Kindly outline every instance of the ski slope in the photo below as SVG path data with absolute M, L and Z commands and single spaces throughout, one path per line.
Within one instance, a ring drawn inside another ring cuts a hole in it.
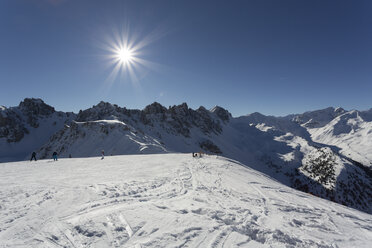
M 199 247 L 369 247 L 372 242 L 372 220 L 371 215 L 300 192 L 283 185 L 258 172 L 226 158 L 213 156 L 205 156 L 201 158 L 192 158 L 191 154 L 160 154 L 148 155 L 109 156 L 102 160 L 98 157 L 62 159 L 56 162 L 49 160 L 0 163 L 0 247 Z

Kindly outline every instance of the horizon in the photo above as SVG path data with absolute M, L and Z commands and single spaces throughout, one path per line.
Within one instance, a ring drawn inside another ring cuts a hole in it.
M 309 110 L 299 113 L 291 113 L 284 115 L 272 115 L 263 113 L 256 111 L 237 116 L 233 115 L 230 111 L 230 110 L 220 105 L 216 105 L 209 107 L 204 106 L 202 105 L 195 107 L 190 106 L 187 102 L 178 103 L 167 106 L 155 101 L 146 105 L 141 108 L 132 108 L 114 103 L 101 100 L 101 101 L 86 108 L 77 110 L 78 111 L 67 110 L 63 110 L 59 109 L 45 101 L 41 98 L 33 97 L 27 97 L 23 99 L 17 104 L 12 106 L 5 106 L 1 104 L 0 103 L 0 107 L 10 108 L 14 107 L 18 107 L 20 103 L 26 99 L 32 99 L 41 100 L 46 104 L 54 108 L 56 112 L 60 111 L 62 112 L 69 113 L 68 112 L 77 114 L 79 111 L 83 111 L 98 105 L 101 102 L 112 104 L 122 108 L 126 108 L 130 110 L 143 110 L 148 106 L 155 103 L 158 103 L 164 107 L 168 109 L 173 106 L 178 106 L 184 103 L 186 103 L 188 107 L 194 110 L 196 110 L 201 107 L 203 107 L 209 111 L 210 111 L 215 107 L 220 107 L 226 110 L 231 114 L 233 118 L 238 118 L 243 116 L 247 116 L 252 114 L 257 113 L 267 116 L 282 117 L 284 117 L 292 115 L 297 115 L 302 114 L 307 112 L 311 112 L 328 109 L 329 108 L 337 109 L 340 108 L 348 112 L 351 111 L 355 111 L 353 110 L 364 112 L 362 111 L 367 111 L 372 110 L 372 108 L 366 109 L 348 109 L 344 108 L 341 106 L 329 106 L 324 108 L 318 109 L 313 109 Z
M 103 101 L 133 109 L 142 109 L 153 102 L 158 102 L 166 107 L 185 102 L 193 109 L 203 106 L 209 109 L 217 105 L 227 109 L 235 118 L 256 112 L 273 116 L 281 116 L 339 106 L 345 109 L 367 110 L 371 108 L 372 52 L 370 48 L 372 33 L 368 31 L 372 25 L 372 2 L 368 1 L 271 1 L 237 1 L 229 3 L 221 1 L 164 1 L 160 2 L 146 1 L 95 1 L 47 0 L 31 1 L 23 0 L 0 2 L 0 25 L 2 32 L 0 43 L 0 105 L 12 107 L 27 97 L 39 98 L 60 111 L 77 112 Z

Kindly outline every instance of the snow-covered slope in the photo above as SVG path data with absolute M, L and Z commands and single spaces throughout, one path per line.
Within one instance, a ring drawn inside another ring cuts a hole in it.
M 7 142 L 3 137 L 2 161 L 6 160 L 6 156 L 13 155 L 22 150 L 23 158 L 28 155 L 38 146 L 37 158 L 50 158 L 54 150 L 62 157 L 85 157 L 98 156 L 103 149 L 106 155 L 182 152 L 206 152 L 210 154 L 219 154 L 247 164 L 252 168 L 265 173 L 288 186 L 367 212 L 372 214 L 372 171 L 364 165 L 371 164 L 371 158 L 368 152 L 370 142 L 372 111 L 358 112 L 332 108 L 284 117 L 266 116 L 256 113 L 234 119 L 227 110 L 217 106 L 210 110 L 201 107 L 195 110 L 188 107 L 186 103 L 166 108 L 158 103 L 154 103 L 141 110 L 130 110 L 103 101 L 91 108 L 81 111 L 76 115 L 55 112 L 53 108 L 37 99 L 25 99 L 27 109 L 22 102 L 19 107 L 8 109 L 2 108 L 2 112 L 9 116 L 13 113 L 19 113 L 17 118 L 4 118 L 6 126 L 2 133 L 7 135 Z M 19 138 L 18 131 L 32 124 L 31 132 Z M 55 122 L 55 128 L 50 128 L 50 121 L 55 119 L 55 115 L 62 117 Z M 28 145 L 27 140 L 33 143 Z M 13 138 L 18 140 L 8 141 Z
M 41 152 L 38 153 L 42 158 L 46 158 L 50 157 L 54 151 L 58 151 L 58 154 L 63 157 L 91 157 L 89 156 L 100 154 L 102 150 L 106 150 L 107 155 L 147 153 L 163 153 L 167 152 L 166 148 L 157 140 L 144 134 L 140 134 L 132 127 L 122 122 L 115 120 L 99 120 L 101 121 L 78 122 L 72 122 L 70 126 L 66 125 L 63 129 L 52 136 L 50 142 L 41 147 Z
M 284 132 L 278 129 L 274 126 L 269 126 L 264 123 L 247 125 L 244 120 L 239 120 L 231 122 L 231 126 L 237 131 L 237 135 L 229 143 L 235 145 L 237 149 L 240 149 L 240 153 L 223 152 L 224 155 L 234 158 L 270 176 L 287 185 L 306 192 L 352 207 L 371 213 L 372 213 L 372 177 L 371 172 L 361 165 L 338 153 L 336 149 L 307 140 L 307 136 L 303 137 L 295 135 L 290 132 Z M 221 139 L 228 140 L 233 136 L 227 135 Z
M 27 159 L 32 151 L 38 149 L 49 140 L 51 135 L 62 128 L 65 123 L 69 123 L 76 116 L 72 113 L 56 112 L 54 108 L 46 104 L 40 99 L 27 98 L 20 103 L 18 107 L 4 108 L 6 107 L 0 107 L 0 162 L 20 160 Z
M 314 128 L 308 128 L 308 130 L 311 134 L 313 140 L 322 143 L 335 146 L 341 149 L 341 153 L 366 166 L 370 166 L 372 169 L 372 155 L 371 151 L 372 143 L 372 110 L 362 112 L 354 110 L 343 113 L 332 120 L 322 127 Z
M 272 180 L 265 175 L 226 158 L 211 156 L 192 158 L 190 154 L 160 154 L 148 155 L 111 156 L 102 160 L 98 157 L 62 159 L 56 162 L 44 160 L 0 164 L 0 247 L 257 247 L 370 247 L 372 240 L 372 216 L 292 189 Z

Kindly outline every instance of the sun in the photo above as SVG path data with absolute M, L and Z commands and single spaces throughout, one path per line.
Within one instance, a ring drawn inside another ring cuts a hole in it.
M 104 53 L 102 57 L 107 64 L 107 68 L 109 69 L 109 73 L 105 82 L 111 85 L 117 80 L 123 82 L 131 82 L 136 87 L 140 86 L 140 80 L 141 80 L 148 75 L 149 71 L 162 70 L 163 66 L 147 59 L 150 58 L 148 46 L 162 37 L 165 33 L 159 31 L 157 32 L 153 31 L 148 34 L 140 33 L 134 32 L 136 31 L 129 32 L 130 28 L 129 25 L 123 24 L 123 27 L 119 28 L 114 26 L 106 34 L 105 30 L 102 40 L 98 40 L 98 46 Z
M 122 49 L 118 50 L 117 54 L 117 58 L 118 58 L 120 62 L 126 64 L 132 62 L 133 58 L 134 58 L 133 55 L 133 51 L 132 51 L 128 48 L 120 48 Z

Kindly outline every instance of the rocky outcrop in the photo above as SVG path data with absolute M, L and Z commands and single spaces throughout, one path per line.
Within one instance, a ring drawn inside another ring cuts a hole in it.
M 8 143 L 17 142 L 21 140 L 24 136 L 26 134 L 29 132 L 27 128 L 25 126 L 23 118 L 15 111 L 3 107 L 0 111 L 0 138 L 5 138 Z

